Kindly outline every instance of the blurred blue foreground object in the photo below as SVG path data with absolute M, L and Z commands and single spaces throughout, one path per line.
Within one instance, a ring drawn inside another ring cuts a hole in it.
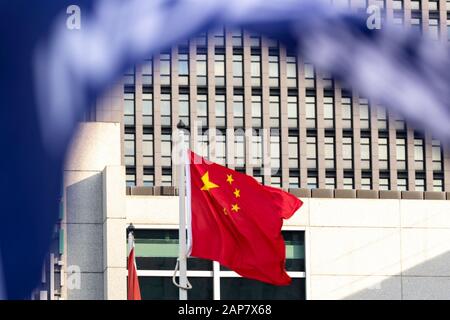
M 239 26 L 279 39 L 282 43 L 365 96 L 402 115 L 417 127 L 430 129 L 436 136 L 446 142 L 450 142 L 450 92 L 450 61 L 448 49 L 438 42 L 425 39 L 412 32 L 386 25 L 379 30 L 369 30 L 366 17 L 331 7 L 329 1 L 287 0 L 281 1 L 251 0 L 152 0 L 117 0 L 75 1 L 55 0 L 36 3 L 22 0 L 0 1 L 0 57 L 0 92 L 2 97 L 0 139 L 4 155 L 1 159 L 0 193 L 3 199 L 0 210 L 0 251 L 3 264 L 3 282 L 0 274 L 0 299 L 3 291 L 8 299 L 21 299 L 28 298 L 40 279 L 41 267 L 49 246 L 53 227 L 57 219 L 65 153 L 78 121 L 97 96 L 118 78 L 127 67 L 198 33 L 223 24 Z M 76 4 L 81 10 L 81 29 L 67 28 L 67 8 Z

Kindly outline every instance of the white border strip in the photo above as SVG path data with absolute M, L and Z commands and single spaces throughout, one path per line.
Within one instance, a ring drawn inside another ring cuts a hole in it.
M 6 298 L 6 292 L 4 286 L 4 277 L 2 264 L 1 253 L 0 251 L 0 300 L 5 300 Z

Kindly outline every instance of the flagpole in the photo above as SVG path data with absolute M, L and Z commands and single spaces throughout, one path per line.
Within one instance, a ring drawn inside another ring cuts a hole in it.
M 178 130 L 179 140 L 179 144 L 180 160 L 178 173 L 179 175 L 179 245 L 179 300 L 187 300 L 187 290 L 188 282 L 187 277 L 186 232 L 185 194 L 185 171 L 186 153 L 186 149 L 184 143 L 184 130 L 185 126 L 181 119 L 177 126 Z

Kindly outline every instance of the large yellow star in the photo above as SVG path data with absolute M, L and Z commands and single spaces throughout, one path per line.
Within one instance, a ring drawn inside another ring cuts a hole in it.
M 208 190 L 215 188 L 216 188 L 220 187 L 209 180 L 209 174 L 207 171 L 201 178 L 201 179 L 204 184 L 202 188 L 200 189 L 203 191 L 210 191 Z
M 231 184 L 234 180 L 231 174 L 228 175 L 227 173 L 227 180 L 226 180 L 231 186 Z
M 241 209 L 239 208 L 238 204 L 234 204 L 234 206 L 233 204 L 231 210 L 237 212 Z
M 240 190 L 236 188 L 235 187 L 235 191 L 233 193 L 237 199 L 238 198 L 240 197 Z

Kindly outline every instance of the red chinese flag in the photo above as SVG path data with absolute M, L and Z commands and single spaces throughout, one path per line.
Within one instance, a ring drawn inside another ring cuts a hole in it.
M 130 233 L 129 237 L 129 241 L 131 241 L 127 264 L 128 272 L 128 290 L 127 300 L 141 300 L 141 296 L 137 273 L 137 269 L 135 261 L 135 255 L 134 238 Z
M 258 280 L 275 285 L 288 285 L 292 282 L 285 269 L 285 246 L 281 231 L 283 220 L 290 217 L 304 203 L 294 196 L 280 189 L 262 185 L 253 178 L 220 165 L 212 163 L 189 151 L 190 159 L 192 227 L 192 256 L 218 261 L 223 265 L 233 270 L 244 277 Z

